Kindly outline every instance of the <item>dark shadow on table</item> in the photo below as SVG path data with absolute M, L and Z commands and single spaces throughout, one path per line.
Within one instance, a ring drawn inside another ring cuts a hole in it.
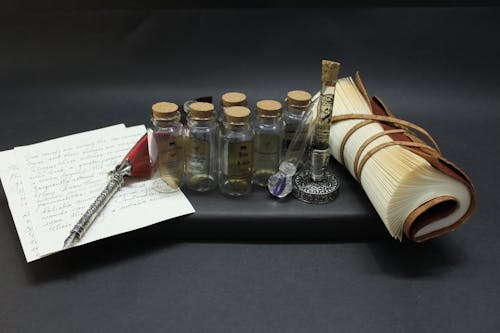
M 466 254 L 461 247 L 456 244 L 451 235 L 448 235 L 422 243 L 415 243 L 405 239 L 401 243 L 398 241 L 380 241 L 367 243 L 367 246 L 371 252 L 379 268 L 381 273 L 397 278 L 407 279 L 416 278 L 422 278 L 447 274 L 456 266 L 464 265 L 468 259 Z
M 213 230 L 214 224 L 210 223 L 206 226 L 204 221 L 193 223 L 185 223 L 178 218 L 165 223 L 159 223 L 148 227 L 112 237 L 71 249 L 45 257 L 23 266 L 27 281 L 31 284 L 42 284 L 53 280 L 70 279 L 81 273 L 122 264 L 126 260 L 135 260 L 152 255 L 156 252 L 187 242 L 222 243 L 257 244 L 293 244 L 336 243 L 356 243 L 374 240 L 370 236 L 364 237 L 350 228 L 343 230 L 333 224 L 329 226 L 325 221 L 317 220 L 306 221 L 308 227 L 298 224 L 285 225 L 286 231 L 283 230 L 282 220 L 275 223 L 239 221 L 240 225 L 235 228 L 235 221 L 220 221 L 216 226 L 219 232 Z M 267 237 L 252 238 L 258 232 L 267 232 Z
M 27 281 L 31 284 L 42 284 L 53 280 L 66 279 L 70 279 L 82 273 L 97 270 L 106 267 L 110 267 L 122 264 L 126 260 L 135 260 L 172 246 L 178 244 L 171 240 L 148 237 L 146 234 L 152 231 L 145 229 L 137 230 L 132 233 L 118 235 L 113 237 L 74 248 L 52 255 L 24 265 L 25 274 Z
M 139 230 L 132 233 L 124 234 L 59 253 L 23 266 L 29 284 L 42 284 L 53 280 L 70 279 L 82 273 L 122 264 L 126 260 L 136 260 L 183 243 L 163 237 L 165 224 Z M 464 264 L 467 260 L 466 254 L 452 239 L 438 239 L 419 244 L 406 240 L 402 243 L 388 238 L 384 240 L 364 240 L 359 239 L 302 241 L 298 240 L 280 241 L 281 240 L 255 241 L 247 240 L 233 241 L 225 239 L 217 241 L 218 243 L 265 244 L 364 243 L 359 245 L 368 247 L 381 274 L 403 279 L 422 278 L 447 274 L 456 266 Z M 205 240 L 189 240 L 193 242 L 201 242 L 210 243 L 215 241 Z M 363 262 L 368 262 L 367 258 L 359 258 Z

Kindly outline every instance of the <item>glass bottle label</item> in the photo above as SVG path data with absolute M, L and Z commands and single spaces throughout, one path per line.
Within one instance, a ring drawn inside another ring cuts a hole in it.
M 321 99 L 318 108 L 318 120 L 316 126 L 314 140 L 314 145 L 320 147 L 327 148 L 329 140 L 330 126 L 330 119 L 332 115 L 333 108 L 334 94 L 327 94 L 325 95 L 321 95 Z
M 284 131 L 283 148 L 286 149 L 290 146 L 291 141 L 292 141 L 298 126 L 286 125 Z
M 244 178 L 251 177 L 252 170 L 253 152 L 253 145 L 252 141 L 245 141 L 243 142 L 237 142 L 233 143 L 229 142 L 227 145 L 227 149 L 228 167 L 227 174 L 229 178 Z
M 167 184 L 173 188 L 178 188 L 182 180 L 183 166 L 182 137 L 178 136 L 168 135 L 161 133 L 156 133 L 156 139 L 158 151 L 159 165 L 160 176 Z
M 274 171 L 276 171 L 279 165 L 280 136 L 274 134 L 256 134 L 254 140 L 255 147 L 254 166 L 255 169 L 264 169 Z
M 210 171 L 210 146 L 209 141 L 203 140 L 198 139 L 193 137 L 189 137 L 186 141 L 186 154 L 187 158 L 186 163 L 188 176 L 197 175 L 208 175 Z

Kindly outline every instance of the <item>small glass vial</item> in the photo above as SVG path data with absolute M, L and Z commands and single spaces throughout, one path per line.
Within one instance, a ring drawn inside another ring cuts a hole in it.
M 220 163 L 219 186 L 222 193 L 233 196 L 241 196 L 250 193 L 252 180 L 253 154 L 253 131 L 249 124 L 250 112 L 248 108 L 240 106 L 233 106 L 225 109 L 225 114 L 224 125 L 221 130 L 220 141 Z
M 185 168 L 186 184 L 189 189 L 201 192 L 212 190 L 217 186 L 217 147 L 218 125 L 215 119 L 213 103 L 201 102 L 194 102 L 189 105 L 190 111 L 187 116 L 187 127 L 185 131 Z
M 241 106 L 248 107 L 247 98 L 245 94 L 240 92 L 228 92 L 224 94 L 223 94 L 221 98 L 221 109 L 218 115 L 218 120 L 221 124 L 224 120 L 225 114 L 224 115 L 224 110 L 229 107 L 236 106 Z
M 184 166 L 183 139 L 183 127 L 180 121 L 180 113 L 177 105 L 169 102 L 160 102 L 152 105 L 152 120 L 153 126 L 152 137 L 157 153 L 157 160 L 160 178 L 172 189 L 175 190 L 179 188 L 182 182 Z
M 283 123 L 281 116 L 282 106 L 280 102 L 273 100 L 260 100 L 256 106 L 256 117 L 254 123 L 254 147 L 253 182 L 260 186 L 267 186 L 269 177 L 277 171 L 279 166 L 283 135 Z
M 311 102 L 311 94 L 305 91 L 301 90 L 288 91 L 286 101 L 286 109 L 283 114 L 284 128 L 284 137 L 282 147 L 282 152 L 283 156 L 289 148 L 291 142 L 301 122 L 305 112 L 309 106 Z M 307 133 L 303 133 L 305 141 L 306 134 Z

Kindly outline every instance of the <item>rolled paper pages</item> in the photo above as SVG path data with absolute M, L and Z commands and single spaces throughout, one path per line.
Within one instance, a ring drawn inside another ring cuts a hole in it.
M 330 136 L 330 148 L 333 155 L 360 183 L 391 235 L 401 241 L 403 233 L 411 240 L 420 242 L 454 230 L 468 219 L 475 206 L 475 194 L 472 183 L 466 174 L 442 155 L 436 142 L 424 129 L 409 122 L 396 118 L 378 97 L 369 98 L 358 74 L 355 81 L 350 77 L 338 80 Z M 417 136 L 417 132 L 427 140 L 429 144 Z

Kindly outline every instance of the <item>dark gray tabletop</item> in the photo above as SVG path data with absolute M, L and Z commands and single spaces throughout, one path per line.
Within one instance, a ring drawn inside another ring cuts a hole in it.
M 122 122 L 128 125 L 147 123 L 150 104 L 160 100 L 182 101 L 200 95 L 218 96 L 229 89 L 247 92 L 251 103 L 263 98 L 282 99 L 288 89 L 318 90 L 321 58 L 334 58 L 342 62 L 342 77 L 360 69 L 369 93 L 381 96 L 395 113 L 428 129 L 440 144 L 446 156 L 468 172 L 477 188 L 478 207 L 468 223 L 452 234 L 421 244 L 391 240 L 358 184 L 334 163 L 343 185 L 338 200 L 327 206 L 309 206 L 293 200 L 272 202 L 264 191 L 258 189 L 247 199 L 230 200 L 217 193 L 206 195 L 187 193 L 199 214 L 111 238 L 26 265 L 3 191 L 0 200 L 0 331 L 43 331 L 298 332 L 365 331 L 491 332 L 500 330 L 500 279 L 498 210 L 499 118 L 500 9 L 496 8 L 401 8 L 395 9 L 267 10 L 74 11 L 0 14 L 0 115 L 0 150 Z

